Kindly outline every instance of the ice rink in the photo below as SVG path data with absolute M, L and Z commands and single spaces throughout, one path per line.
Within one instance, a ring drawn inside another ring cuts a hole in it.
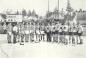
M 70 45 L 72 44 L 68 45 L 64 45 L 55 43 L 48 43 L 44 42 L 38 43 L 26 43 L 23 45 L 18 44 L 20 43 L 14 44 L 7 44 L 5 38 L 6 40 L 6 35 L 2 35 L 2 37 L 0 34 L 0 58 L 86 58 L 86 49 L 85 51 L 86 47 L 86 37 L 84 36 L 82 36 L 83 40 L 84 41 L 82 45 Z M 4 43 L 2 43 L 3 40 Z

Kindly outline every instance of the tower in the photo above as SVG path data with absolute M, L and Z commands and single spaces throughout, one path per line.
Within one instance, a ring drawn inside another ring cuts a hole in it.
M 69 26 L 69 24 L 71 19 L 71 13 L 73 10 L 70 4 L 70 2 L 71 1 L 67 0 L 67 8 L 66 9 L 67 13 L 66 17 L 67 15 L 66 22 Z
M 71 12 L 73 11 L 73 9 L 70 4 L 70 2 L 71 1 L 67 0 L 67 6 L 66 11 Z

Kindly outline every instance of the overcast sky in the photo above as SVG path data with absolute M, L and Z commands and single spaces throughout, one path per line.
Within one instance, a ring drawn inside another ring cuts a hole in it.
M 48 0 L 0 0 L 0 10 L 7 9 L 7 8 L 14 9 L 20 9 L 25 8 L 23 9 L 31 10 L 35 9 L 36 12 L 40 15 L 44 15 L 46 13 L 48 6 L 47 8 L 48 2 Z M 86 10 L 86 0 L 70 0 L 71 5 L 74 9 L 78 9 L 77 10 L 81 8 L 85 10 Z M 58 2 L 58 0 L 51 0 L 50 1 L 50 8 L 51 12 L 56 6 L 57 8 L 58 3 L 57 5 Z M 64 8 L 65 9 L 67 4 L 67 0 L 60 0 L 59 1 L 60 1 L 60 9 Z

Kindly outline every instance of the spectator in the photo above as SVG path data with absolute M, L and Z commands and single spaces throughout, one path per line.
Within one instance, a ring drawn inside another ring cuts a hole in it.
M 7 27 L 7 37 L 8 43 L 12 43 L 12 34 L 13 36 L 12 32 L 12 28 L 13 28 L 10 22 Z

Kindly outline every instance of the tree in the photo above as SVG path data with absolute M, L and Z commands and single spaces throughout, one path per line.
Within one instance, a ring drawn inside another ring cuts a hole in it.
M 24 8 L 22 11 L 22 16 L 26 16 L 27 14 L 26 10 Z
M 31 16 L 31 11 L 29 10 L 27 15 L 28 17 Z
M 19 15 L 19 11 L 17 10 L 16 14 Z
M 1 14 L 2 18 L 6 19 L 6 14 Z
M 82 9 L 80 9 L 79 12 L 82 12 Z
M 53 12 L 47 12 L 46 14 L 46 18 L 48 18 L 53 14 L 55 13 Z
M 37 17 L 38 19 L 38 15 L 36 14 L 35 10 L 33 10 L 31 15 Z
M 67 6 L 66 10 L 69 12 L 72 12 L 73 10 L 73 9 L 70 4 L 70 1 L 68 0 L 67 2 Z
M 37 15 L 36 14 L 35 10 L 33 10 L 31 15 L 33 16 Z

